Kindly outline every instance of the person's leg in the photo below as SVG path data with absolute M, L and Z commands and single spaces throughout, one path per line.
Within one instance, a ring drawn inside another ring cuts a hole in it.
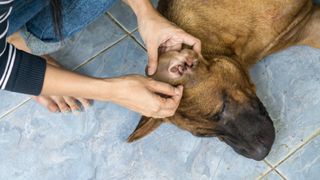
M 22 27 L 29 21 L 38 14 L 46 7 L 49 6 L 50 0 L 14 0 L 13 3 L 13 7 L 11 13 L 9 17 L 9 23 L 10 21 L 9 28 L 7 34 L 9 36 L 16 32 Z
M 63 21 L 62 26 L 63 26 L 62 33 L 64 39 L 70 37 L 84 28 L 98 17 L 105 13 L 110 6 L 117 0 L 62 0 L 62 19 Z M 54 27 L 52 26 L 51 15 L 50 7 L 45 7 L 44 9 L 29 21 L 27 22 L 26 27 L 29 32 L 38 38 L 45 42 L 58 42 L 59 40 L 56 35 L 54 31 Z

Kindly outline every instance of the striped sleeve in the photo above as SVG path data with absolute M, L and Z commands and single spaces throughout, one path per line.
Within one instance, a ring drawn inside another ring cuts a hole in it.
M 46 61 L 40 57 L 32 55 L 23 51 L 17 49 L 12 45 L 6 42 L 7 33 L 9 26 L 9 22 L 8 18 L 12 10 L 12 4 L 13 0 L 0 0 L 0 89 L 5 90 L 21 93 L 35 95 L 39 95 L 41 92 L 43 84 L 46 67 Z

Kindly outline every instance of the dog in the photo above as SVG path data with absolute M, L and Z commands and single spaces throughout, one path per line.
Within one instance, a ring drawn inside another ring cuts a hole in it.
M 320 12 L 319 7 L 315 6 L 311 0 L 245 0 L 241 1 L 223 0 L 159 0 L 158 11 L 165 17 L 187 32 L 200 39 L 202 43 L 202 53 L 203 57 L 199 57 L 196 53 L 189 49 L 167 52 L 159 57 L 159 66 L 156 74 L 152 78 L 175 85 L 183 84 L 185 88 L 181 102 L 174 116 L 162 119 L 142 117 L 135 131 L 129 136 L 128 141 L 132 142 L 145 136 L 165 122 L 171 123 L 182 129 L 186 130 L 199 137 L 217 137 L 232 147 L 238 153 L 248 158 L 256 160 L 263 160 L 269 153 L 275 138 L 275 131 L 273 123 L 264 106 L 256 95 L 255 88 L 249 77 L 249 68 L 264 57 L 275 52 L 293 45 L 308 45 L 313 47 L 320 48 Z

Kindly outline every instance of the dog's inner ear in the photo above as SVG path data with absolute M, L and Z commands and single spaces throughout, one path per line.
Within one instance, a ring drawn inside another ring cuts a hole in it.
M 154 130 L 160 126 L 162 124 L 163 120 L 164 119 L 159 119 L 142 116 L 140 121 L 138 125 L 132 134 L 129 136 L 127 140 L 129 143 L 137 140 L 140 139 L 145 136 L 149 134 Z

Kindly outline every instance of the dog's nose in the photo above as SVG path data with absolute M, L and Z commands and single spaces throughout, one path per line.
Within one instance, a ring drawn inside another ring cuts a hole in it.
M 255 160 L 260 161 L 264 159 L 268 154 L 270 150 L 271 149 L 267 148 L 262 144 L 262 145 L 257 146 L 254 151 L 250 153 L 251 158 Z

